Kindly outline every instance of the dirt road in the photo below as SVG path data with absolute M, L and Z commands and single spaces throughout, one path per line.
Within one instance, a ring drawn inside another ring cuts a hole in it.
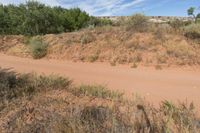
M 167 99 L 174 101 L 184 101 L 186 100 L 190 102 L 192 101 L 200 107 L 200 69 L 190 70 L 176 69 L 172 69 L 156 70 L 153 68 L 143 68 L 133 69 L 127 66 L 117 66 L 113 67 L 108 64 L 100 63 L 76 63 L 68 61 L 48 60 L 47 59 L 37 60 L 22 58 L 0 54 L 0 67 L 7 68 L 11 68 L 18 72 L 34 72 L 48 74 L 53 74 L 51 73 L 67 76 L 73 79 L 75 83 L 94 84 L 102 84 L 107 86 L 112 89 L 117 89 L 123 91 L 127 94 L 131 94 L 134 93 L 140 95 L 145 98 L 156 104 L 163 100 Z

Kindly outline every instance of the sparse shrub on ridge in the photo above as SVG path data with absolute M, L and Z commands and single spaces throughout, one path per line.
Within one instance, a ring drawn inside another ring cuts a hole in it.
M 115 23 L 114 25 L 117 26 L 125 26 L 126 22 L 127 22 L 127 18 L 126 18 L 122 16 L 123 17 L 119 17 Z
M 173 31 L 173 27 L 172 27 L 168 24 L 159 24 L 157 27 L 157 31 L 159 31 L 166 34 L 168 33 L 172 33 Z M 159 39 L 159 38 L 158 37 L 158 39 Z
M 144 32 L 148 30 L 148 17 L 144 16 L 146 15 L 140 14 L 136 14 L 132 16 L 126 21 L 126 29 L 128 30 L 132 30 L 138 32 Z
M 154 35 L 154 39 L 156 40 L 160 40 L 161 45 L 167 40 L 166 37 L 167 34 L 174 34 L 174 31 L 172 27 L 168 24 L 158 24 L 156 25 L 155 25 L 151 27 L 151 31 L 152 31 Z
M 174 29 L 175 32 L 181 31 L 184 26 L 187 26 L 191 24 L 193 22 L 189 21 L 184 21 L 178 19 L 174 20 L 173 20 L 167 23 Z

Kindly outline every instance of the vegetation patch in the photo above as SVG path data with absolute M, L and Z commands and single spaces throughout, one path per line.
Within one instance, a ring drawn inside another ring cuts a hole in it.
M 142 32 L 147 31 L 148 27 L 148 19 L 145 15 L 141 14 L 136 14 L 132 16 L 131 16 L 126 23 L 126 27 L 128 27 L 125 29 L 134 31 L 138 32 Z
M 96 62 L 94 61 L 98 60 L 99 56 L 96 54 L 92 55 L 88 57 L 89 62 Z
M 112 132 L 116 133 L 121 132 L 125 133 L 140 132 L 152 132 L 150 133 L 159 132 L 157 133 L 166 132 L 200 132 L 199 121 L 194 112 L 194 105 L 184 103 L 176 105 L 168 101 L 164 101 L 159 108 L 154 108 L 144 101 L 140 102 L 140 100 L 135 98 L 132 100 L 127 100 L 121 99 L 123 94 L 111 91 L 101 86 L 95 86 L 83 85 L 79 87 L 74 87 L 71 85 L 71 81 L 66 78 L 55 76 L 43 76 L 31 74 L 20 74 L 4 69 L 0 69 L 0 130 L 3 132 L 19 132 L 24 133 L 28 132 L 32 133 L 39 132 L 47 132 L 51 133 L 58 132 L 75 132 L 90 133 L 97 132 L 99 133 Z M 111 100 L 113 99 L 119 99 L 117 100 Z
M 87 44 L 92 42 L 96 40 L 94 35 L 92 33 L 88 32 L 84 33 L 80 38 L 81 45 L 82 44 Z
M 91 17 L 89 23 L 88 21 L 89 26 L 100 26 L 98 27 L 102 26 L 111 25 L 114 23 L 109 19 L 100 19 L 95 17 Z
M 95 86 L 87 85 L 82 85 L 79 87 L 75 89 L 77 90 L 72 90 L 75 95 L 83 95 L 95 97 L 102 98 L 114 99 L 118 100 L 123 99 L 123 93 L 118 92 L 114 91 L 112 91 L 103 86 L 99 85 Z
M 35 59 L 39 59 L 44 57 L 45 55 L 46 57 L 48 45 L 44 42 L 43 41 L 41 38 L 34 38 L 32 39 L 31 39 L 29 43 L 30 45 L 32 57 Z
M 184 28 L 186 38 L 187 37 L 193 39 L 200 39 L 200 24 L 193 24 L 189 25 Z
M 135 63 L 134 62 L 131 66 L 131 68 L 137 68 L 139 66 Z
M 189 46 L 185 41 L 181 41 L 181 42 L 174 44 L 168 43 L 164 46 L 166 46 L 167 53 L 172 56 L 182 58 L 182 59 L 185 58 L 189 58 L 195 55 L 195 54 L 192 49 L 193 48 Z
M 67 89 L 71 83 L 71 82 L 69 79 L 60 77 L 55 75 L 52 75 L 48 77 L 46 76 L 38 76 L 35 74 L 18 74 L 12 71 L 11 71 L 4 69 L 0 69 L 0 101 L 3 102 L 11 100 L 19 97 L 30 96 L 38 92 L 44 91 L 52 89 Z

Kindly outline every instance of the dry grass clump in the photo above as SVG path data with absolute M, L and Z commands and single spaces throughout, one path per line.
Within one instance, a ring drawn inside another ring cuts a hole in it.
M 197 122 L 193 120 L 190 118 L 194 118 L 193 113 L 192 115 L 191 111 L 194 110 L 194 105 L 192 103 L 188 105 L 187 103 L 183 104 L 181 104 L 178 106 L 176 106 L 172 103 L 168 101 L 164 101 L 160 109 L 165 115 L 166 113 L 166 119 L 165 124 L 169 126 L 176 124 L 178 133 L 179 132 L 184 132 L 186 131 L 191 132 L 195 132 L 194 122 Z M 170 129 L 166 129 L 169 131 L 170 131 Z M 189 116 L 191 117 L 186 117 Z M 165 127 L 168 128 L 170 127 Z
M 184 58 L 185 57 L 189 57 L 193 55 L 193 53 L 191 52 L 193 52 L 188 45 L 185 45 L 185 43 L 179 43 L 177 44 L 170 44 L 166 45 L 167 51 L 167 53 L 176 57 L 180 57 Z
M 96 62 L 94 61 L 98 60 L 99 56 L 98 58 L 98 54 L 92 54 L 94 55 L 90 55 L 88 58 L 88 61 L 91 62 Z
M 166 47 L 167 56 L 168 54 L 170 58 L 171 57 L 175 59 L 174 62 L 181 64 L 190 64 L 188 65 L 194 64 L 198 64 L 199 60 L 198 57 L 199 59 L 197 52 L 198 54 L 198 49 L 196 49 L 192 46 L 187 43 L 187 42 L 183 40 L 184 41 L 178 41 L 178 43 L 173 43 L 169 41 L 164 44 L 165 49 Z
M 87 44 L 95 41 L 96 39 L 94 35 L 90 32 L 85 32 L 80 38 L 81 45 L 82 44 Z
M 111 91 L 101 86 L 95 86 L 83 85 L 79 87 L 75 87 L 71 85 L 71 81 L 65 78 L 52 76 L 49 77 L 32 75 L 28 74 L 24 75 L 18 74 L 1 68 L 0 73 L 0 91 L 1 97 L 0 101 L 1 105 L 0 112 L 0 131 L 7 133 L 11 132 L 32 133 L 38 132 L 49 133 L 69 133 L 73 132 L 91 133 L 95 132 L 100 133 L 122 133 L 142 132 L 147 133 L 178 132 L 200 132 L 199 121 L 195 115 L 193 104 L 181 104 L 177 106 L 167 101 L 163 102 L 159 108 L 155 108 L 144 101 L 135 97 L 129 100 L 122 99 L 123 94 Z
M 103 86 L 99 85 L 95 86 L 87 85 L 82 85 L 77 88 L 72 90 L 72 93 L 78 96 L 81 95 L 90 96 L 100 98 L 108 99 L 112 99 L 115 100 L 113 99 L 120 100 L 118 99 L 122 100 L 123 98 L 123 93 L 118 92 L 114 91 L 112 91 Z
M 160 64 L 165 64 L 167 62 L 168 58 L 167 54 L 165 53 L 158 53 L 156 57 L 157 57 L 157 63 Z
M 10 48 L 6 51 L 6 54 L 15 56 L 24 57 L 31 57 L 30 54 L 30 49 L 26 46 L 23 44 L 18 44 Z
M 162 45 L 167 39 L 167 37 L 165 37 L 169 34 L 174 34 L 174 31 L 172 27 L 168 24 L 154 24 L 152 28 L 151 27 L 151 31 L 152 31 L 154 35 L 154 39 L 157 40 L 159 40 L 159 43 Z
M 19 35 L 0 35 L 0 51 L 3 52 L 7 51 L 8 49 L 18 44 L 18 43 L 23 41 L 23 36 Z

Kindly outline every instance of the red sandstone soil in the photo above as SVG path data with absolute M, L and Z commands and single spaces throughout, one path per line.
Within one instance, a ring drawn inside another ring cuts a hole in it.
M 200 109 L 200 68 L 191 69 L 193 68 L 186 69 L 180 68 L 173 68 L 161 70 L 156 70 L 153 68 L 140 68 L 134 69 L 124 65 L 122 66 L 116 66 L 114 67 L 104 63 L 76 63 L 68 61 L 48 60 L 47 59 L 35 60 L 26 58 L 22 58 L 0 54 L 0 67 L 5 68 L 10 68 L 15 71 L 24 73 L 28 72 L 32 72 L 48 74 L 57 74 L 69 77 L 73 79 L 76 84 L 101 84 L 105 85 L 109 88 L 117 90 L 123 91 L 130 96 L 132 93 L 137 94 L 145 98 L 154 104 L 158 104 L 163 100 L 170 100 L 174 102 L 181 101 L 181 102 L 186 101 L 191 102 L 193 101 L 198 108 L 197 110 Z

